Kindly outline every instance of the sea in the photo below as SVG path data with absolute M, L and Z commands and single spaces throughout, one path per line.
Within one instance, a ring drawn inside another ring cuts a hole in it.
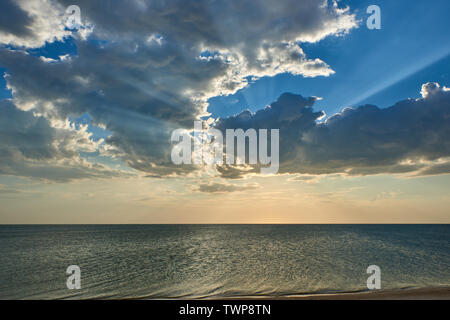
M 197 299 L 242 297 L 278 297 L 367 291 L 368 267 L 374 265 L 379 267 L 380 290 L 450 287 L 450 225 L 276 225 L 258 225 L 0 225 L 0 299 Z M 69 289 L 75 275 L 66 271 L 73 264 L 79 268 L 80 289 Z

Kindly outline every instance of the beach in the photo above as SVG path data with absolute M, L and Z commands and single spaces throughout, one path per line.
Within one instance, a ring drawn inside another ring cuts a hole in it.
M 443 287 L 441 288 L 415 288 L 407 289 L 385 290 L 381 290 L 357 292 L 338 293 L 328 294 L 314 294 L 296 295 L 272 297 L 259 297 L 255 296 L 243 298 L 228 298 L 231 300 L 248 300 L 258 299 L 267 300 L 450 300 L 450 287 Z

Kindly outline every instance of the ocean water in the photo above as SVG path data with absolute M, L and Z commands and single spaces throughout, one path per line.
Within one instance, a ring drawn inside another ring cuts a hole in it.
M 381 268 L 381 289 L 421 288 L 450 286 L 450 225 L 41 225 L 37 226 L 25 225 L 4 226 L 0 226 L 0 299 L 93 299 L 151 298 L 204 298 L 258 296 L 278 296 L 306 294 L 366 291 L 367 267 L 374 264 Z M 81 270 L 81 290 L 69 290 L 66 286 L 68 265 L 78 265 Z

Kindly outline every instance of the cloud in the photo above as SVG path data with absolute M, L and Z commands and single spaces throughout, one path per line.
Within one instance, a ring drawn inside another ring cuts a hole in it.
M 121 171 L 113 171 L 103 165 L 90 163 L 78 156 L 81 151 L 88 152 L 93 152 L 97 150 L 100 142 L 90 140 L 91 133 L 86 132 L 86 128 L 77 129 L 67 124 L 57 124 L 52 126 L 49 120 L 41 116 L 36 116 L 30 111 L 18 110 L 9 100 L 2 100 L 0 104 L 0 174 L 20 176 L 62 182 L 85 178 L 106 178 L 120 175 Z
M 422 167 L 416 174 L 417 176 L 434 175 L 445 174 L 449 174 L 450 172 L 450 159 L 444 159 L 444 161 L 441 161 L 437 163 L 433 163 L 422 166 Z
M 314 112 L 312 108 L 315 98 L 305 98 L 299 95 L 284 94 L 274 103 L 268 107 L 253 114 L 247 111 L 235 116 L 220 120 L 216 125 L 217 129 L 280 128 L 280 173 L 324 174 L 343 173 L 350 175 L 362 175 L 391 173 L 414 173 L 419 175 L 448 173 L 450 152 L 450 90 L 441 87 L 436 83 L 427 83 L 422 86 L 422 98 L 401 101 L 384 110 L 372 105 L 365 105 L 354 109 L 348 108 L 319 124 L 316 120 L 322 116 L 323 112 Z M 248 174 L 249 170 L 241 171 L 236 166 L 230 175 L 229 168 L 219 168 L 219 173 L 226 177 L 238 178 Z
M 33 48 L 41 47 L 47 42 L 51 42 L 61 40 L 72 33 L 65 29 L 63 19 L 65 7 L 62 6 L 52 1 L 38 0 L 31 1 L 25 0 L 2 0 L 0 7 L 0 44 L 4 44 L 22 47 Z
M 4 0 L 2 3 L 2 9 L 0 12 L 0 34 L 4 35 L 5 34 L 16 35 L 24 37 L 29 36 L 32 32 L 28 26 L 33 22 L 31 17 L 14 1 L 10 0 Z M 8 43 L 7 40 L 2 39 L 2 43 Z
M 316 183 L 319 181 L 319 177 L 316 175 L 295 175 L 294 177 L 287 179 L 290 181 L 300 181 L 305 183 L 312 184 Z
M 251 190 L 259 188 L 259 185 L 256 183 L 250 183 L 242 185 L 237 185 L 225 183 L 205 183 L 203 184 L 199 184 L 192 190 L 205 193 L 227 193 L 240 191 Z
M 0 11 L 7 9 L 21 17 L 22 22 L 10 26 L 0 37 L 0 43 L 16 46 L 12 49 L 0 48 L 0 65 L 8 70 L 7 85 L 12 91 L 15 105 L 22 110 L 31 110 L 52 121 L 64 121 L 70 116 L 76 117 L 87 113 L 95 124 L 113 133 L 106 141 L 110 155 L 120 158 L 129 167 L 155 175 L 184 174 L 195 169 L 171 165 L 170 156 L 170 134 L 173 129 L 192 126 L 193 121 L 206 113 L 208 98 L 234 93 L 248 84 L 248 79 L 279 74 L 286 72 L 307 77 L 326 76 L 335 72 L 320 58 L 308 58 L 302 49 L 300 43 L 318 41 L 328 36 L 339 36 L 358 26 L 354 15 L 347 9 L 340 8 L 336 3 L 312 0 L 260 1 L 239 0 L 199 1 L 130 1 L 106 5 L 93 1 L 78 1 L 83 23 L 92 27 L 88 41 L 78 33 L 65 30 L 62 21 L 65 8 L 72 3 L 68 1 L 2 2 Z M 24 49 L 63 39 L 70 35 L 75 38 L 78 55 L 55 61 L 28 54 Z
M 294 0 L 277 1 L 273 0 L 218 0 L 214 1 L 204 0 L 144 1 L 140 0 L 117 2 L 112 5 L 105 5 L 100 2 L 81 0 L 77 2 L 81 9 L 83 18 L 95 25 L 95 32 L 102 38 L 120 40 L 124 38 L 147 39 L 154 34 L 160 34 L 170 41 L 191 43 L 197 45 L 202 45 L 207 48 L 238 48 L 244 46 L 241 51 L 253 51 L 264 43 L 287 42 L 293 41 L 300 42 L 316 42 L 332 34 L 340 34 L 345 33 L 356 26 L 355 16 L 349 13 L 348 8 L 339 8 L 336 1 L 301 0 L 301 2 Z M 70 0 L 58 1 L 64 8 L 71 4 Z

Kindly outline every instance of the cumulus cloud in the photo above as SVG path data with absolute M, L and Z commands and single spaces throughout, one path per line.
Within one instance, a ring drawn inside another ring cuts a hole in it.
M 63 19 L 66 8 L 55 2 L 46 0 L 35 0 L 31 1 L 25 0 L 3 0 L 0 6 L 0 43 L 15 46 L 31 48 L 41 47 L 47 42 L 51 42 L 61 40 L 65 37 L 71 34 L 65 27 Z
M 216 125 L 217 129 L 280 128 L 280 173 L 326 174 L 335 173 L 342 173 L 350 175 L 360 175 L 390 173 L 413 173 L 417 175 L 448 173 L 450 152 L 450 92 L 446 87 L 442 88 L 436 83 L 427 83 L 422 86 L 422 98 L 401 101 L 384 110 L 372 105 L 365 105 L 354 109 L 348 108 L 319 124 L 316 120 L 322 116 L 323 112 L 314 112 L 312 108 L 315 98 L 305 98 L 299 95 L 284 94 L 274 103 L 268 107 L 253 114 L 247 111 L 235 116 L 220 120 Z M 256 170 L 250 171 L 246 168 L 240 171 L 238 166 L 233 168 L 219 168 L 219 172 L 225 177 L 238 178 Z
M 170 132 L 179 127 L 191 128 L 194 120 L 206 114 L 207 100 L 211 97 L 233 93 L 247 85 L 249 77 L 273 76 L 280 73 L 289 73 L 306 77 L 327 76 L 335 71 L 319 58 L 308 58 L 302 49 L 302 43 L 318 41 L 328 36 L 340 36 L 358 25 L 349 9 L 340 7 L 333 1 L 232 1 L 129 1 L 106 5 L 93 1 L 79 1 L 83 20 L 94 28 L 88 41 L 63 28 L 62 16 L 70 1 L 55 1 L 3 1 L 1 5 L 0 42 L 14 47 L 0 49 L 0 65 L 7 69 L 7 86 L 12 92 L 16 117 L 37 123 L 28 130 L 29 139 L 11 148 L 15 129 L 2 132 L 2 146 L 6 151 L 3 163 L 11 163 L 11 154 L 18 155 L 24 164 L 20 170 L 30 176 L 35 175 L 27 171 L 28 161 L 75 161 L 82 172 L 86 167 L 79 155 L 80 151 L 92 152 L 97 150 L 104 155 L 120 158 L 126 165 L 155 177 L 188 173 L 197 167 L 175 166 L 170 161 Z M 438 174 L 448 172 L 449 142 L 448 89 L 435 83 L 429 83 L 422 86 L 422 99 L 401 101 L 389 108 L 383 109 L 370 105 L 345 110 L 322 123 L 316 122 L 325 114 L 312 108 L 317 98 L 284 94 L 268 108 L 254 113 L 245 111 L 236 116 L 217 121 L 216 128 L 280 128 L 280 173 L 322 174 L 343 173 L 352 175 L 390 173 Z M 26 49 L 62 39 L 70 35 L 76 36 L 77 55 L 56 60 L 29 54 Z M 93 123 L 112 132 L 101 148 L 88 137 L 88 132 L 69 128 L 66 119 L 88 113 Z M 259 167 L 221 166 L 216 169 L 224 177 L 232 179 L 259 172 Z M 11 165 L 3 171 L 19 175 L 19 169 Z M 39 148 L 29 147 L 36 138 Z M 90 167 L 91 173 L 100 168 Z
M 90 133 L 86 132 L 86 128 L 77 129 L 68 123 L 52 126 L 49 120 L 41 116 L 36 116 L 30 111 L 18 110 L 9 100 L 0 101 L 0 174 L 21 176 L 63 182 L 75 179 L 90 178 L 105 178 L 119 175 L 119 172 L 114 171 L 102 165 L 90 163 L 79 157 L 79 152 L 93 152 L 97 150 L 100 143 L 91 140 Z
M 15 35 L 22 36 L 26 36 L 30 34 L 31 30 L 27 27 L 32 23 L 32 19 L 27 12 L 22 9 L 15 1 L 9 0 L 5 0 L 2 4 L 2 9 L 0 12 L 0 34 L 2 35 L 1 42 L 4 43 L 8 43 L 8 41 L 3 38 L 5 34 Z
M 321 58 L 308 58 L 302 49 L 300 43 L 318 41 L 328 36 L 338 36 L 358 26 L 355 17 L 348 9 L 339 7 L 335 1 L 306 0 L 299 2 L 294 0 L 276 1 L 230 0 L 130 1 L 107 3 L 92 1 L 78 1 L 83 23 L 92 27 L 88 41 L 63 27 L 63 14 L 70 1 L 43 1 L 2 1 L 0 11 L 12 12 L 18 19 L 10 25 L 0 27 L 0 43 L 11 45 L 14 49 L 0 48 L 0 65 L 8 70 L 7 85 L 12 91 L 15 105 L 22 110 L 32 110 L 53 122 L 57 120 L 61 121 L 87 113 L 95 124 L 113 133 L 106 141 L 110 155 L 121 158 L 128 166 L 151 174 L 162 175 L 187 172 L 191 169 L 172 166 L 170 159 L 170 132 L 175 128 L 192 126 L 193 121 L 206 113 L 208 98 L 233 93 L 247 85 L 249 77 L 271 76 L 286 72 L 307 77 L 326 76 L 334 72 Z M 26 48 L 41 46 L 45 43 L 63 39 L 70 35 L 74 36 L 78 55 L 58 60 L 50 60 L 46 57 L 36 57 L 27 53 Z

